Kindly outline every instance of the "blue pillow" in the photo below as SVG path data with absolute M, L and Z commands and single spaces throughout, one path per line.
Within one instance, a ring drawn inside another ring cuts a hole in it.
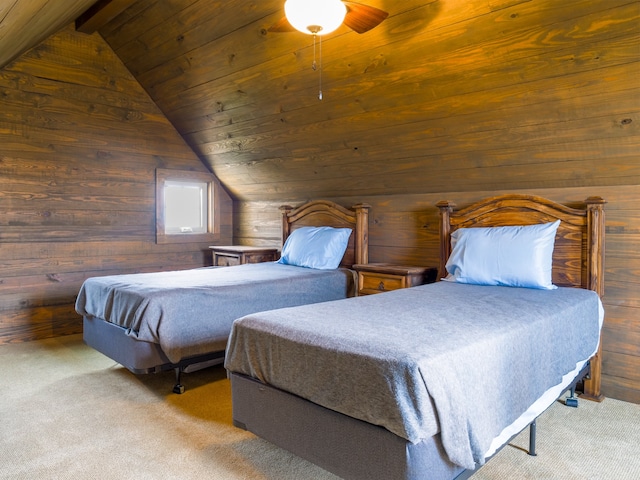
M 302 227 L 293 231 L 285 241 L 279 263 L 317 269 L 334 269 L 339 266 L 346 250 L 351 232 L 350 228 L 316 227 Z
M 556 233 L 561 220 L 555 222 L 528 226 L 490 227 L 484 228 L 460 228 L 451 234 L 452 252 L 446 264 L 448 275 L 444 280 L 467 284 L 496 285 L 544 289 L 553 289 L 557 288 L 552 282 L 552 258 Z

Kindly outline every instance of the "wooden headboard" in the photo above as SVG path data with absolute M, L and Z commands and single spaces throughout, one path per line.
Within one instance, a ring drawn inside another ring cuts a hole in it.
M 451 252 L 451 233 L 459 228 L 528 225 L 552 222 L 560 218 L 561 222 L 557 231 L 553 257 L 552 279 L 555 285 L 589 289 L 595 291 L 602 297 L 604 293 L 603 275 L 604 271 L 604 208 L 605 200 L 599 197 L 589 197 L 580 208 L 569 207 L 538 196 L 514 194 L 510 194 L 487 198 L 457 211 L 454 202 L 442 201 L 436 205 L 440 210 L 440 254 L 439 279 L 446 275 L 445 265 Z M 584 396 L 596 400 L 601 400 L 600 385 L 601 362 L 600 351 L 591 360 L 591 378 L 584 383 Z
M 336 228 L 351 228 L 353 231 L 348 244 L 347 249 L 340 265 L 349 268 L 354 264 L 368 264 L 368 213 L 370 206 L 366 204 L 358 204 L 349 209 L 327 200 L 317 200 L 305 204 L 297 208 L 289 206 L 281 206 L 282 216 L 282 241 L 283 245 L 291 232 L 298 228 L 306 226 L 328 226 Z

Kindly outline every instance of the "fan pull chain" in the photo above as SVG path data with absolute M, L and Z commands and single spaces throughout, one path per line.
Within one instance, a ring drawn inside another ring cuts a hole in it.
M 314 33 L 313 38 L 313 61 L 312 68 L 315 72 L 317 70 L 316 57 L 316 36 Z
M 319 100 L 323 100 L 322 85 L 322 37 L 320 37 L 319 44 L 319 65 L 317 64 L 316 59 L 316 39 L 317 35 L 314 34 L 313 37 L 314 40 L 313 49 L 314 54 L 312 68 L 315 72 L 317 70 L 319 74 L 319 92 L 318 96 Z
M 320 37 L 319 44 L 319 60 L 320 64 L 319 73 L 319 94 L 318 96 L 319 100 L 323 100 L 322 85 L 322 37 Z

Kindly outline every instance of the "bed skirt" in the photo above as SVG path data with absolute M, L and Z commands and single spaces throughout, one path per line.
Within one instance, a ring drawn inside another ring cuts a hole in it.
M 419 480 L 460 479 L 467 478 L 473 473 L 451 463 L 446 456 L 438 435 L 414 444 L 382 428 L 330 410 L 296 396 L 236 373 L 230 372 L 234 424 L 343 478 L 351 480 Z
M 83 339 L 86 344 L 119 363 L 133 373 L 138 374 L 157 373 L 162 371 L 178 369 L 182 372 L 189 372 L 210 366 L 224 363 L 224 351 L 183 359 L 177 364 L 171 362 L 164 353 L 159 344 L 138 340 L 128 335 L 125 328 L 108 322 L 102 319 L 84 316 L 83 321 Z

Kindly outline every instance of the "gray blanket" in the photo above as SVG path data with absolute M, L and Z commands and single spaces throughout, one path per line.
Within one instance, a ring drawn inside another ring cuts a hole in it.
M 492 287 L 439 282 L 434 284 L 365 297 L 250 315 L 234 322 L 228 345 L 225 365 L 228 370 L 247 375 L 341 413 L 381 426 L 414 443 L 440 432 L 445 451 L 452 462 L 465 468 L 481 465 L 492 440 L 527 409 L 545 390 L 561 381 L 562 376 L 591 355 L 598 345 L 600 300 L 593 291 L 565 288 L 550 291 L 504 287 Z
M 350 270 L 317 270 L 269 262 L 228 267 L 206 268 L 179 271 L 97 277 L 87 279 L 81 287 L 76 303 L 76 310 L 80 315 L 104 319 L 127 329 L 127 334 L 139 340 L 158 343 L 170 361 L 176 363 L 186 357 L 224 350 L 233 320 L 247 314 L 264 310 L 346 298 L 350 293 L 353 282 Z

